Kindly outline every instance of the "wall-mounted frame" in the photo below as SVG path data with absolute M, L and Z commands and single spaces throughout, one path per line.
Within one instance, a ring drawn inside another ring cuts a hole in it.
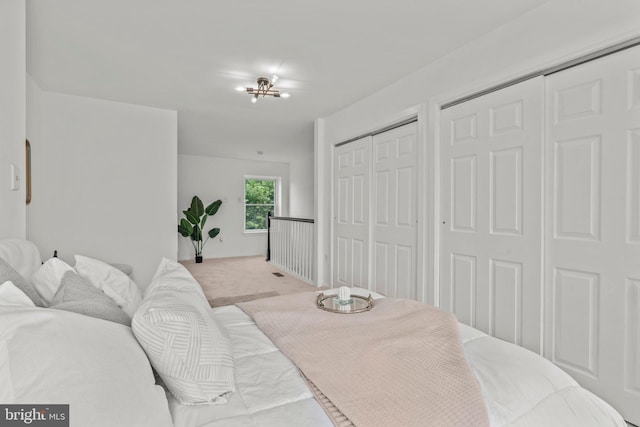
M 25 155 L 26 163 L 25 167 L 26 183 L 26 203 L 28 206 L 31 202 L 32 193 L 31 174 L 31 148 L 29 140 L 25 140 Z

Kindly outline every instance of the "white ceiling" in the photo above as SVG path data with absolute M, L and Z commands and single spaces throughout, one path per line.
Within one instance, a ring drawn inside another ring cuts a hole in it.
M 339 110 L 428 64 L 436 59 L 547 1 L 546 0 L 322 0 L 311 3 L 298 0 L 61 0 L 27 0 L 27 71 L 44 90 L 178 110 L 179 153 L 288 162 L 313 150 L 313 120 Z M 254 85 L 257 76 L 270 76 L 274 71 L 281 77 L 277 87 L 291 94 L 289 99 L 262 98 L 255 104 L 250 103 L 249 95 L 235 91 L 235 87 Z

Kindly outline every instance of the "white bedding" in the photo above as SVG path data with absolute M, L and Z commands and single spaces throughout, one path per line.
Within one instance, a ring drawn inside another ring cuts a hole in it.
M 294 364 L 285 357 L 244 312 L 232 305 L 213 309 L 210 314 L 224 329 L 232 341 L 236 389 L 226 405 L 202 406 L 182 406 L 167 392 L 168 406 L 162 389 L 156 385 L 146 356 L 127 326 L 68 312 L 35 307 L 30 303 L 27 307 L 0 306 L 0 403 L 62 403 L 71 404 L 71 426 L 169 426 L 169 408 L 175 427 L 310 426 L 329 427 L 333 425 L 313 396 Z M 627 427 L 620 415 L 607 404 L 583 388 L 561 370 L 546 360 L 524 349 L 488 336 L 474 329 L 460 324 L 460 333 L 466 356 L 480 384 L 492 426 L 614 426 Z M 28 277 L 40 264 L 36 246 L 29 242 L 0 241 L 0 257 L 5 256 Z
M 595 427 L 612 426 L 626 427 L 624 420 L 611 406 L 580 386 L 570 376 L 547 360 L 528 350 L 487 335 L 466 325 L 460 324 L 460 332 L 465 354 L 481 386 L 492 426 L 591 426 Z
M 607 404 L 580 386 L 564 372 L 546 360 L 527 350 L 489 336 L 465 325 L 459 326 L 466 355 L 482 388 L 492 426 L 614 426 L 627 427 L 620 415 Z M 183 407 L 171 396 L 167 396 L 175 427 L 259 426 L 272 427 L 293 426 L 333 426 L 316 401 L 294 366 L 257 327 L 250 317 L 234 305 L 212 309 L 212 316 L 225 327 L 233 343 L 237 391 L 225 406 Z
M 112 427 L 116 426 L 145 427 L 170 427 L 171 419 L 163 389 L 155 383 L 155 378 L 146 356 L 127 326 L 70 312 L 36 307 L 16 307 L 0 306 L 0 404 L 22 404 L 27 412 L 32 405 L 69 404 L 69 418 L 71 427 Z M 0 425 L 4 425 L 3 413 L 0 419 Z
M 299 374 L 297 369 L 257 327 L 250 317 L 235 306 L 227 306 L 212 309 L 212 317 L 227 330 L 232 343 L 235 366 L 235 380 L 236 390 L 225 405 L 201 406 L 182 406 L 169 394 L 169 407 L 176 427 L 188 427 L 205 426 L 209 427 L 262 426 L 280 427 L 285 426 L 333 426 Z

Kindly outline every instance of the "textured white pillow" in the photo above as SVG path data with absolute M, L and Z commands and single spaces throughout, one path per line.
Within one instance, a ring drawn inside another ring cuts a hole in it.
M 7 281 L 0 285 L 0 306 L 10 306 L 31 307 L 35 307 L 35 305 L 31 299 L 21 290 L 14 285 L 11 281 Z
M 180 264 L 165 258 L 161 263 L 150 285 L 145 294 L 143 302 L 133 317 L 132 328 L 135 335 L 166 386 L 180 403 L 186 405 L 201 405 L 226 403 L 228 394 L 235 391 L 234 378 L 234 369 L 231 343 L 223 328 L 216 323 L 211 316 L 211 310 L 200 286 L 186 269 Z
M 138 426 L 171 427 L 172 423 L 165 392 L 155 381 L 151 367 L 145 354 L 135 339 L 129 327 L 64 311 L 41 308 L 3 307 L 0 312 L 0 400 L 3 404 L 36 403 L 62 403 L 70 405 L 72 426 L 110 427 L 117 426 Z
M 67 271 L 71 271 L 75 273 L 75 270 L 65 262 L 58 258 L 51 258 L 39 267 L 32 275 L 30 280 L 39 294 L 47 304 L 50 304 L 61 283 L 62 279 Z
M 76 262 L 75 267 L 78 274 L 86 278 L 95 286 L 113 299 L 124 312 L 131 317 L 142 301 L 142 294 L 138 286 L 124 273 L 118 269 L 104 262 L 77 254 L 75 257 Z

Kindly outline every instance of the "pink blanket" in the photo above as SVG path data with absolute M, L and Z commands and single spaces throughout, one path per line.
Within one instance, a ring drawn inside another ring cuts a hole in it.
M 364 427 L 385 426 L 489 426 L 486 407 L 477 381 L 464 356 L 458 332 L 458 324 L 454 316 L 431 306 L 410 300 L 388 298 L 376 300 L 371 311 L 355 314 L 341 314 L 328 312 L 315 308 L 316 293 L 305 293 L 275 297 L 238 304 L 241 309 L 251 316 L 259 327 L 297 366 L 310 383 L 318 398 L 337 425 L 351 424 Z

